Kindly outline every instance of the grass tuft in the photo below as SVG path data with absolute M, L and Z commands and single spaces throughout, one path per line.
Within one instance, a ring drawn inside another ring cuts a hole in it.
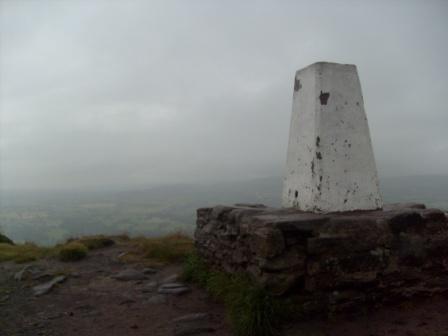
M 88 248 L 89 250 L 93 250 L 107 247 L 111 246 L 115 244 L 115 242 L 112 238 L 104 236 L 105 235 L 100 235 L 96 236 L 90 236 L 82 237 L 78 239 L 74 240 L 82 244 Z
M 159 237 L 142 237 L 130 238 L 125 234 L 113 236 L 107 236 L 101 235 L 72 238 L 61 244 L 51 247 L 40 247 L 31 243 L 12 245 L 8 242 L 0 243 L 0 262 L 12 260 L 19 262 L 31 261 L 46 257 L 54 256 L 63 261 L 73 261 L 80 260 L 86 257 L 88 251 L 105 247 L 110 246 L 116 243 L 125 245 L 130 247 L 131 251 L 119 259 L 130 262 L 143 262 L 151 267 L 160 266 L 169 263 L 183 262 L 187 255 L 191 254 L 193 247 L 193 241 L 191 237 L 182 233 L 174 233 Z
M 117 242 L 126 242 L 130 240 L 128 233 L 123 232 L 125 233 L 117 234 L 119 235 L 114 235 L 110 236 L 110 238 Z
M 138 255 L 145 259 L 154 260 L 163 263 L 171 263 L 184 261 L 187 255 L 191 253 L 193 249 L 193 240 L 187 235 L 180 233 L 174 233 L 165 236 L 149 238 L 143 237 L 138 237 L 130 239 L 130 244 L 134 245 L 135 247 L 134 255 Z
M 74 241 L 66 244 L 59 247 L 58 252 L 58 256 L 59 260 L 66 262 L 67 261 L 78 261 L 86 257 L 88 252 L 88 248 L 83 244 L 79 242 Z
M 0 262 L 9 261 L 14 261 L 18 263 L 33 261 L 43 258 L 50 257 L 56 257 L 62 261 L 75 261 L 80 260 L 86 257 L 88 251 L 113 245 L 115 241 L 120 242 L 128 242 L 130 238 L 126 235 L 110 236 L 110 237 L 102 235 L 92 236 L 87 236 L 74 239 L 70 239 L 65 243 L 50 247 L 42 247 L 32 243 L 17 244 L 15 245 L 6 237 L 0 234 Z
M 277 330 L 283 317 L 282 308 L 286 304 L 275 298 L 263 288 L 252 281 L 247 275 L 239 274 L 231 274 L 210 270 L 202 259 L 195 253 L 191 253 L 186 260 L 184 264 L 184 280 L 196 283 L 207 290 L 214 299 L 224 302 L 233 328 L 236 335 L 243 336 L 272 336 L 278 334 Z
M 40 247 L 32 243 L 27 243 L 23 244 L 13 245 L 6 243 L 0 243 L 0 262 L 9 261 L 13 261 L 17 263 L 22 263 L 36 260 L 44 257 L 49 256 L 53 253 L 53 249 L 51 248 Z
M 183 265 L 183 277 L 185 281 L 193 282 L 204 288 L 207 287 L 207 284 L 211 275 L 209 270 L 206 264 L 203 259 L 199 257 L 197 253 L 190 253 L 186 258 Z

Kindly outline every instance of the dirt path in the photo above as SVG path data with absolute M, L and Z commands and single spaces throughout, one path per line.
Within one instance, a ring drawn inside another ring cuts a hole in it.
M 181 295 L 167 294 L 161 295 L 156 292 L 162 283 L 180 282 L 174 278 L 180 271 L 180 266 L 171 266 L 160 269 L 155 272 L 140 264 L 126 264 L 119 261 L 118 257 L 126 248 L 119 245 L 91 252 L 88 258 L 79 262 L 63 263 L 53 260 L 44 260 L 32 263 L 37 271 L 21 281 L 14 280 L 13 276 L 25 266 L 11 263 L 0 264 L 0 336 L 34 336 L 39 335 L 54 336 L 127 335 L 144 336 L 174 335 L 172 336 L 201 335 L 227 336 L 231 334 L 223 306 L 212 301 L 204 291 L 188 284 L 190 291 Z M 398 306 L 386 308 L 354 318 L 342 317 L 333 320 L 304 322 L 288 325 L 285 331 L 286 336 L 420 336 L 448 336 L 448 297 L 439 297 L 418 302 L 409 302 Z M 65 274 L 67 279 L 45 295 L 36 297 L 33 293 L 33 286 L 51 279 L 56 274 Z M 139 279 L 123 281 L 113 278 L 128 269 L 136 270 L 135 274 L 125 274 L 125 278 L 144 275 L 145 279 Z M 184 317 L 184 322 L 175 320 Z
M 231 335 L 224 319 L 225 313 L 222 306 L 211 301 L 204 291 L 189 285 L 190 292 L 180 295 L 157 295 L 157 286 L 153 286 L 154 282 L 163 283 L 163 279 L 171 277 L 168 282 L 178 281 L 172 278 L 181 271 L 179 266 L 166 267 L 153 274 L 146 275 L 146 279 L 122 281 L 112 278 L 125 269 L 134 269 L 142 273 L 146 268 L 142 265 L 130 265 L 119 262 L 117 257 L 124 249 L 119 246 L 90 252 L 88 259 L 79 262 L 61 263 L 54 261 L 40 261 L 32 264 L 42 267 L 44 273 L 56 274 L 62 272 L 68 276 L 64 283 L 58 285 L 49 293 L 36 298 L 31 289 L 39 280 L 26 280 L 19 282 L 12 279 L 13 274 L 23 268 L 25 265 L 4 264 L 0 265 L 0 288 L 3 288 L 3 299 L 0 309 L 0 335 L 10 336 L 15 335 L 34 336 L 39 335 L 90 336 L 107 335 L 111 336 L 136 335 L 185 335 L 196 330 L 220 336 Z M 194 321 L 179 323 L 175 319 L 192 313 L 205 313 L 205 317 L 200 315 L 191 317 Z

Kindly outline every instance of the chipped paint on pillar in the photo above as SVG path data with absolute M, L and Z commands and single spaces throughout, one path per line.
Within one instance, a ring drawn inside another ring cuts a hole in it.
M 297 71 L 294 81 L 293 101 L 286 169 L 284 180 L 282 202 L 284 207 L 294 207 L 305 211 L 324 212 L 380 209 L 382 205 L 375 162 L 359 79 L 357 73 L 356 66 L 319 62 Z

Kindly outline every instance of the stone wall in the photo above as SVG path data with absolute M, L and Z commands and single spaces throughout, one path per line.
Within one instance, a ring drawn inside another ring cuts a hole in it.
M 303 303 L 304 311 L 337 311 L 355 307 L 362 303 L 381 303 L 421 295 L 430 295 L 448 291 L 448 220 L 445 213 L 436 209 L 425 209 L 424 205 L 414 204 L 388 205 L 381 211 L 371 211 L 323 214 L 307 213 L 292 209 L 274 209 L 259 205 L 234 205 L 197 209 L 197 226 L 195 237 L 198 250 L 211 266 L 229 272 L 246 272 L 262 285 L 276 295 L 294 295 Z

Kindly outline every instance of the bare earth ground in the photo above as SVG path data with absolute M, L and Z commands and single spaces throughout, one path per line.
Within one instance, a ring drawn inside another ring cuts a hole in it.
M 126 264 L 119 261 L 117 257 L 127 248 L 120 245 L 90 252 L 88 258 L 80 262 L 64 263 L 53 260 L 44 260 L 32 263 L 43 267 L 47 273 L 53 274 L 62 272 L 68 276 L 67 280 L 43 296 L 35 297 L 31 288 L 43 280 L 28 280 L 19 282 L 13 279 L 13 275 L 25 266 L 11 263 L 0 264 L 0 336 L 31 336 L 40 335 L 57 336 L 61 335 L 68 336 L 109 335 L 108 336 L 139 335 L 210 335 L 223 336 L 232 334 L 222 305 L 211 300 L 204 290 L 188 285 L 192 290 L 188 293 L 179 296 L 165 295 L 166 302 L 157 302 L 154 298 L 157 294 L 157 289 L 148 290 L 148 284 L 154 281 L 163 282 L 163 280 L 181 271 L 181 266 L 167 266 L 143 280 L 119 281 L 110 277 L 125 269 L 130 268 L 141 270 L 146 266 L 138 264 Z M 284 334 L 288 336 L 322 336 L 326 335 L 345 336 L 383 336 L 448 335 L 448 297 L 437 297 L 420 301 L 407 302 L 395 307 L 386 307 L 374 312 L 361 314 L 355 318 L 339 317 L 331 320 L 302 322 L 286 326 Z M 200 328 L 206 323 L 207 330 L 196 328 L 179 329 L 179 323 L 174 319 L 193 313 L 208 313 L 207 322 L 200 322 Z

